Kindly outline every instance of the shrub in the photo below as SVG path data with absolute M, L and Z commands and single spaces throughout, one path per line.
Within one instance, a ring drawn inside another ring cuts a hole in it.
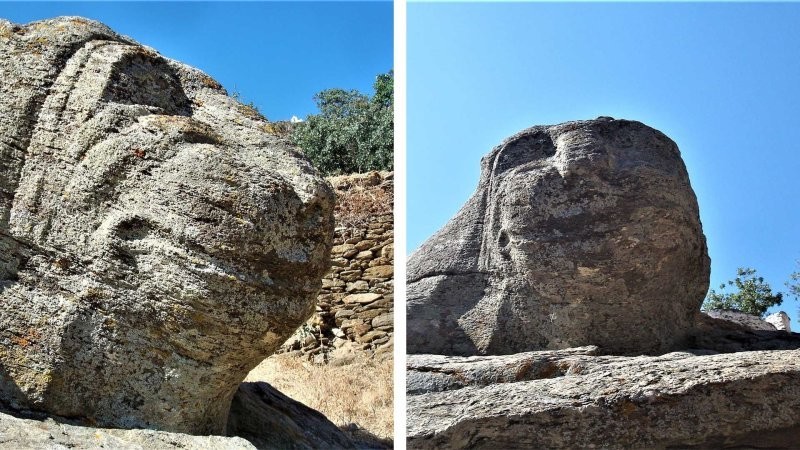
M 316 115 L 309 115 L 304 122 L 296 124 L 290 135 L 290 140 L 302 149 L 316 167 L 326 175 L 334 175 L 352 173 L 361 173 L 373 170 L 393 170 L 393 71 L 378 75 L 373 86 L 375 91 L 371 98 L 355 90 L 331 89 L 320 92 L 314 98 L 320 113 Z
M 790 281 L 785 284 L 789 289 L 789 293 L 795 297 L 800 299 L 800 271 L 795 271 L 790 276 Z M 797 262 L 800 264 L 800 261 Z
M 763 277 L 756 277 L 756 269 L 746 268 L 739 268 L 735 279 L 720 285 L 720 290 L 724 290 L 728 287 L 734 287 L 739 291 L 728 293 L 718 293 L 712 288 L 702 305 L 704 310 L 721 309 L 736 310 L 750 314 L 761 316 L 772 306 L 781 305 L 783 294 L 779 292 L 773 294 L 770 285 L 764 281 Z

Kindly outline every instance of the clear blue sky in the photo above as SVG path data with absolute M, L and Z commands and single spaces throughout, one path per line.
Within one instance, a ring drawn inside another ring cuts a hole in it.
M 379 2 L 264 2 L 232 3 L 210 2 L 124 2 L 0 3 L 0 17 L 20 23 L 63 15 L 77 15 L 101 21 L 115 30 L 157 50 L 163 55 L 202 69 L 225 86 L 229 92 L 238 91 L 246 102 L 253 102 L 269 120 L 287 120 L 293 115 L 301 117 L 317 112 L 312 98 L 315 93 L 328 88 L 357 89 L 365 93 L 371 93 L 376 74 L 387 72 L 393 67 L 393 23 L 392 2 Z
M 477 186 L 480 158 L 505 137 L 528 126 L 604 116 L 639 120 L 664 132 L 679 145 L 700 205 L 700 213 L 712 260 L 712 288 L 735 276 L 737 266 L 754 266 L 776 290 L 786 291 L 784 284 L 800 255 L 800 4 L 634 4 L 630 3 L 448 4 L 409 3 L 407 9 L 408 35 L 408 77 L 407 224 L 409 252 L 416 248 L 456 212 Z M 793 319 L 793 328 L 800 329 L 797 301 L 789 298 L 782 307 Z

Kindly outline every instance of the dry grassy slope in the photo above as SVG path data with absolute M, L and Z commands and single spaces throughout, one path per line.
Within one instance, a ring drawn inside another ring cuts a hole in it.
M 249 373 L 246 381 L 266 381 L 286 395 L 324 414 L 333 422 L 349 434 L 354 440 L 380 448 L 391 448 L 393 432 L 393 363 L 391 359 L 378 361 L 363 352 L 350 364 L 341 366 L 325 365 L 316 365 L 309 361 L 285 354 L 270 357 Z

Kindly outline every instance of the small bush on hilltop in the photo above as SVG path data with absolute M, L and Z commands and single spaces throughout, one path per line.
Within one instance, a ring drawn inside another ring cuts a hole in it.
M 355 90 L 329 89 L 318 93 L 314 98 L 320 113 L 316 115 L 309 115 L 305 121 L 296 124 L 290 135 L 290 140 L 302 149 L 320 171 L 327 175 L 361 173 L 373 170 L 393 170 L 393 71 L 378 75 L 373 86 L 375 91 L 371 98 Z
M 720 285 L 720 291 L 733 286 L 739 291 L 728 293 L 718 293 L 712 289 L 703 303 L 703 310 L 716 310 L 721 309 L 736 310 L 750 314 L 761 316 L 772 306 L 781 305 L 783 294 L 779 292 L 773 294 L 770 285 L 764 282 L 763 277 L 756 277 L 756 269 L 746 268 L 739 268 L 735 279 Z

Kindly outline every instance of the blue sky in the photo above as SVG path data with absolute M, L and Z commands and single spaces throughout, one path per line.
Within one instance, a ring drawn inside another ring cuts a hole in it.
M 123 2 L 72 2 L 52 3 L 24 2 L 4 3 L 0 4 L 0 17 L 19 23 L 62 15 L 79 15 L 104 22 L 116 31 L 156 49 L 163 55 L 202 69 L 223 84 L 229 92 L 238 91 L 245 102 L 253 102 L 269 120 L 287 120 L 293 115 L 301 117 L 317 112 L 312 96 L 323 89 L 338 87 L 371 93 L 375 76 L 393 68 L 393 18 L 391 2 L 268 2 L 229 3 L 213 2 L 145 3 Z
M 776 290 L 786 291 L 784 283 L 800 258 L 800 46 L 800 4 L 679 3 L 675 4 L 640 4 L 630 3 L 446 4 L 410 3 L 407 7 L 408 39 L 407 245 L 410 253 L 457 211 L 477 186 L 480 158 L 505 137 L 528 126 L 594 118 L 601 115 L 638 120 L 664 132 L 679 145 L 697 196 L 712 263 L 712 288 L 734 277 L 737 266 L 755 267 Z M 798 317 L 798 302 L 789 298 L 780 308 L 794 318 Z

